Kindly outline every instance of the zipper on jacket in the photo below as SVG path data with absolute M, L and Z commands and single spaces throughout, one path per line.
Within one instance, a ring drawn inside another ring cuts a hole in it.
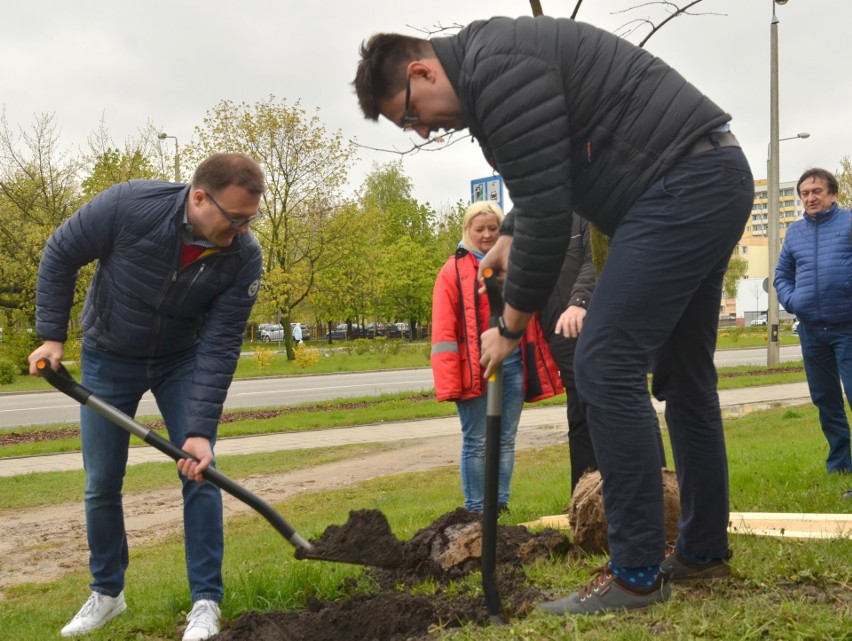
M 206 262 L 202 261 L 200 266 L 195 275 L 189 284 L 185 289 L 177 304 L 180 306 L 184 303 L 189 294 L 198 280 L 205 270 Z

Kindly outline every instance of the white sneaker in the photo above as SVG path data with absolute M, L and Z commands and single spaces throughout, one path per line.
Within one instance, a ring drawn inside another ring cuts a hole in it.
M 85 634 L 99 628 L 126 610 L 126 604 L 123 591 L 116 597 L 110 597 L 93 591 L 90 597 L 70 622 L 60 631 L 61 637 L 71 637 Z
M 219 606 L 215 601 L 202 599 L 195 602 L 191 611 L 187 616 L 187 622 L 188 624 L 183 636 L 183 641 L 203 641 L 219 633 L 220 610 Z

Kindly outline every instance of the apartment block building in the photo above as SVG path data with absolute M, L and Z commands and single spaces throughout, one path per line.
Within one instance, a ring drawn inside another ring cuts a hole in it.
M 761 179 L 754 182 L 755 194 L 752 211 L 741 238 L 734 251 L 734 256 L 745 260 L 748 266 L 745 275 L 745 279 L 770 278 L 768 262 L 768 212 L 767 179 Z M 804 210 L 796 191 L 796 181 L 790 181 L 779 184 L 779 235 L 782 246 L 789 226 L 804 215 Z M 725 299 L 720 306 L 720 316 L 732 316 L 737 314 L 736 299 Z

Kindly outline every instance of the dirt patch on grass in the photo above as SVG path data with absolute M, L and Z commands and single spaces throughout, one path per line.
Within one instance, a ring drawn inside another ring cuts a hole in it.
M 0 602 L 6 589 L 25 583 L 44 583 L 58 578 L 69 572 L 85 570 L 88 557 L 84 513 L 81 501 L 54 506 L 3 511 L 0 515 Z M 392 449 L 306 469 L 277 474 L 257 475 L 239 481 L 241 485 L 273 505 L 305 492 L 339 489 L 381 476 L 424 471 L 459 464 L 459 435 L 398 441 Z M 141 546 L 156 545 L 182 531 L 182 502 L 179 483 L 172 487 L 142 492 L 127 491 L 123 498 L 126 531 L 131 550 Z M 565 430 L 543 428 L 519 430 L 516 446 L 518 450 L 566 443 Z M 223 494 L 225 521 L 236 515 L 251 512 L 250 507 L 229 495 Z M 289 549 L 283 539 L 282 548 Z
M 389 641 L 405 641 L 429 638 L 430 632 L 438 628 L 457 627 L 466 623 L 485 624 L 491 619 L 484 597 L 478 589 L 461 587 L 449 592 L 439 588 L 432 594 L 412 594 L 408 592 L 427 579 L 441 586 L 479 569 L 481 564 L 481 514 L 460 508 L 442 516 L 404 543 L 393 537 L 383 513 L 375 510 L 354 511 L 344 526 L 331 526 L 313 543 L 316 554 L 362 563 L 369 560 L 383 566 L 370 572 L 383 591 L 373 595 L 357 595 L 342 601 L 309 600 L 306 608 L 292 611 L 250 612 L 239 617 L 215 639 L 222 641 Z M 540 590 L 528 586 L 523 567 L 539 558 L 568 553 L 570 545 L 565 535 L 552 529 L 533 534 L 521 526 L 498 526 L 496 586 L 501 602 L 501 620 L 528 614 L 545 596 Z

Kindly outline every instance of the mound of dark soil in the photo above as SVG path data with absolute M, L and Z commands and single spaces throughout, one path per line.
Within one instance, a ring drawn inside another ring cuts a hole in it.
M 467 623 L 484 624 L 490 618 L 483 595 L 464 594 L 464 586 L 450 591 L 439 588 L 435 594 L 414 596 L 404 590 L 430 579 L 442 585 L 480 568 L 481 554 L 481 514 L 459 508 L 442 516 L 404 543 L 393 537 L 384 514 L 375 510 L 353 511 L 344 526 L 331 526 L 311 544 L 315 547 L 309 554 L 297 553 L 299 558 L 344 560 L 374 566 L 368 571 L 382 590 L 374 596 L 360 595 L 342 601 L 310 601 L 305 609 L 292 611 L 250 612 L 235 620 L 230 627 L 215 638 L 220 641 L 339 641 L 402 641 L 424 639 L 435 626 L 452 627 Z M 504 617 L 527 615 L 545 596 L 541 591 L 527 586 L 523 566 L 543 556 L 568 553 L 570 545 L 566 537 L 558 531 L 550 529 L 534 534 L 522 526 L 498 526 L 496 581 Z

